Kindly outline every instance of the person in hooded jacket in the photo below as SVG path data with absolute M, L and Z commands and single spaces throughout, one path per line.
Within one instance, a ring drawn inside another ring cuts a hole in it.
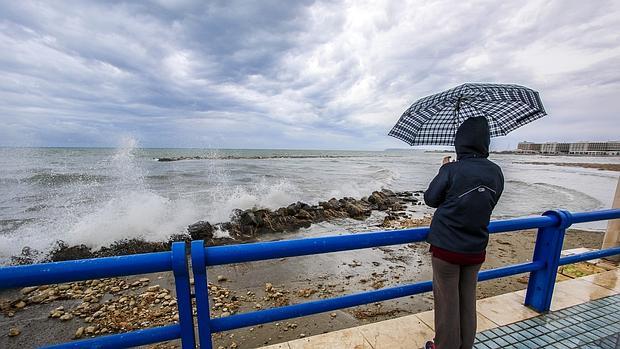
M 434 214 L 427 239 L 432 254 L 435 336 L 435 341 L 427 343 L 426 348 L 449 349 L 468 349 L 473 347 L 475 337 L 477 320 L 476 311 L 476 290 L 477 276 L 486 254 L 485 250 L 488 243 L 488 226 L 491 214 L 503 191 L 504 179 L 500 167 L 488 159 L 490 139 L 488 123 L 484 117 L 469 118 L 458 128 L 455 138 L 457 160 L 451 163 L 447 156 L 437 175 L 431 182 L 424 195 L 426 204 L 437 209 Z

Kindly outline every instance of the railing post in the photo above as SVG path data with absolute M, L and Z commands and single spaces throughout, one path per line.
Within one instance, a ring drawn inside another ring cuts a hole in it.
M 172 245 L 172 265 L 175 282 L 175 286 L 177 299 L 177 303 L 179 315 L 179 322 L 181 329 L 181 341 L 183 349 L 192 349 L 196 348 L 194 329 L 193 317 L 191 299 L 191 291 L 189 279 L 189 271 L 185 246 L 185 242 L 174 242 Z
M 543 269 L 537 270 L 530 273 L 527 291 L 525 299 L 525 304 L 540 312 L 545 312 L 549 311 L 552 299 L 555 282 L 566 228 L 570 226 L 572 221 L 570 212 L 563 210 L 556 210 L 543 213 L 546 216 L 556 217 L 558 221 L 557 225 L 545 228 L 540 228 L 538 231 L 533 258 L 533 262 L 543 262 L 545 266 Z
M 194 276 L 194 286 L 197 312 L 198 326 L 199 341 L 201 349 L 212 349 L 212 337 L 210 325 L 210 309 L 208 295 L 208 281 L 207 277 L 205 249 L 203 240 L 194 240 L 191 244 L 191 250 L 192 268 Z
M 620 220 L 618 219 L 608 221 L 607 229 L 603 239 L 602 248 L 603 249 L 620 246 Z M 620 178 L 619 176 L 612 207 L 613 208 L 620 208 Z M 615 262 L 620 262 L 620 255 L 612 256 L 606 258 L 607 260 Z

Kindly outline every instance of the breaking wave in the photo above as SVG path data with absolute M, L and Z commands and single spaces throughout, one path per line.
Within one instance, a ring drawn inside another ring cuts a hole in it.
M 187 226 L 199 220 L 207 220 L 214 223 L 229 220 L 232 210 L 256 207 L 274 208 L 289 204 L 296 199 L 297 188 L 283 180 L 275 183 L 259 177 L 249 185 L 233 186 L 228 183 L 229 173 L 222 168 L 212 167 L 206 169 L 205 180 L 221 184 L 207 187 L 203 192 L 198 190 L 183 194 L 174 190 L 174 176 L 165 176 L 172 187 L 166 195 L 151 189 L 145 179 L 152 179 L 134 154 L 138 143 L 132 139 L 126 139 L 120 147 L 105 161 L 104 174 L 95 176 L 76 173 L 38 173 L 29 177 L 27 182 L 50 186 L 64 185 L 67 189 L 60 194 L 57 200 L 66 203 L 59 205 L 44 219 L 1 221 L 0 229 L 0 264 L 7 263 L 11 256 L 19 255 L 25 246 L 38 251 L 48 252 L 59 239 L 70 245 L 84 245 L 96 249 L 124 239 L 140 238 L 149 241 L 165 241 L 172 235 L 186 232 Z M 51 208 L 42 205 L 25 212 L 34 212 Z M 107 181 L 105 190 L 97 184 L 101 181 Z

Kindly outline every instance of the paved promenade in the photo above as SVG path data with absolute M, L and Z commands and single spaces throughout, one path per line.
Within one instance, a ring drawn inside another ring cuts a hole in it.
M 554 294 L 551 310 L 548 314 L 542 315 L 523 305 L 525 290 L 484 299 L 478 301 L 478 333 L 475 347 L 484 349 L 499 348 L 555 348 L 620 349 L 620 269 L 601 273 L 557 283 Z M 434 333 L 433 315 L 432 311 L 421 313 L 310 337 L 270 346 L 262 349 L 309 349 L 319 348 L 342 349 L 410 349 L 421 348 L 426 340 L 433 338 Z

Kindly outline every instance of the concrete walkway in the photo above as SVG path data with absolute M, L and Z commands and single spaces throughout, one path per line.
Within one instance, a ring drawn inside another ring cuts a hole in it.
M 618 343 L 620 330 L 620 269 L 556 283 L 550 314 L 542 315 L 523 305 L 525 290 L 484 299 L 478 301 L 478 331 L 476 348 L 586 348 L 591 349 L 606 348 L 620 348 Z M 408 349 L 421 348 L 427 340 L 432 339 L 434 335 L 433 311 L 421 313 L 310 337 L 270 346 L 262 349 L 309 349 L 319 348 L 342 349 Z

